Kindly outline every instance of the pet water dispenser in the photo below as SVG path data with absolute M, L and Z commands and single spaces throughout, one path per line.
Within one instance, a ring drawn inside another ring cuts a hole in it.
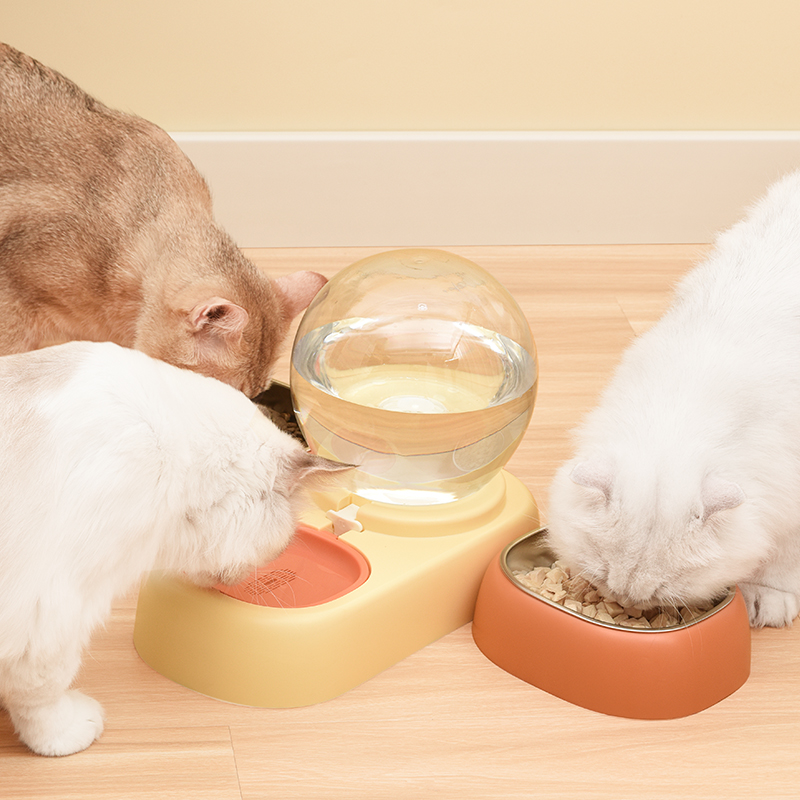
M 277 708 L 302 706 L 334 698 L 472 619 L 481 578 L 500 548 L 538 526 L 538 510 L 529 491 L 503 468 L 523 437 L 533 411 L 537 387 L 537 359 L 529 325 L 511 294 L 479 266 L 464 258 L 439 250 L 393 250 L 363 259 L 340 272 L 321 289 L 302 319 L 293 345 L 290 381 L 293 410 L 306 442 L 315 453 L 357 466 L 341 486 L 313 495 L 314 506 L 303 515 L 294 542 L 277 560 L 262 566 L 238 587 L 199 588 L 173 575 L 152 573 L 141 588 L 133 641 L 143 659 L 162 674 L 205 695 L 245 705 Z

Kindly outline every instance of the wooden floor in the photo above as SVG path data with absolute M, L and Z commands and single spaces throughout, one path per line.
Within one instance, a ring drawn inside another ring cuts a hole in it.
M 572 706 L 510 676 L 484 658 L 473 643 L 468 624 L 337 699 L 309 708 L 276 710 L 237 707 L 203 697 L 156 674 L 139 659 L 131 643 L 136 597 L 118 602 L 105 630 L 96 635 L 78 684 L 104 704 L 108 717 L 106 733 L 89 751 L 63 759 L 36 758 L 15 740 L 7 717 L 0 715 L 0 798 L 97 799 L 101 798 L 210 799 L 300 798 L 305 799 L 470 798 L 669 798 L 720 800 L 800 797 L 800 629 L 753 631 L 752 675 L 742 689 L 716 706 L 689 718 L 663 722 L 634 721 L 608 717 Z M 448 248 L 476 260 L 511 289 L 530 321 L 540 357 L 540 390 L 532 425 L 508 467 L 534 492 L 546 519 L 547 488 L 557 465 L 569 456 L 569 429 L 591 408 L 625 345 L 661 314 L 675 281 L 705 252 L 702 246 Z M 248 253 L 272 275 L 311 268 L 329 275 L 374 249 L 252 251 Z M 278 378 L 287 378 L 285 357 Z

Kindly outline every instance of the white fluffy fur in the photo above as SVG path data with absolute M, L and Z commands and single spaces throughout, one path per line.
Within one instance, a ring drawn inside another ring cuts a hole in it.
M 180 571 L 203 583 L 240 580 L 249 565 L 266 562 L 281 553 L 294 531 L 298 481 L 333 466 L 307 453 L 292 438 L 261 417 L 246 396 L 216 380 L 186 371 L 109 343 L 77 342 L 0 359 L 0 684 L 0 699 L 9 712 L 21 739 L 36 753 L 62 756 L 88 747 L 103 730 L 103 713 L 99 703 L 69 688 L 92 630 L 107 616 L 113 597 L 130 589 L 146 572 L 156 567 Z
M 644 605 L 692 602 L 709 599 L 729 584 L 740 584 L 754 625 L 789 625 L 800 609 L 800 172 L 778 181 L 742 222 L 720 236 L 711 255 L 685 278 L 665 316 L 629 348 L 598 406 L 576 433 L 576 457 L 559 469 L 551 489 L 549 531 L 554 550 L 611 594 Z

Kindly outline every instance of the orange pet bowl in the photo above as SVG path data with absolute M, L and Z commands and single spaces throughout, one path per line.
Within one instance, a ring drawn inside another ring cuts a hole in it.
M 554 556 L 543 541 L 546 528 L 527 534 L 509 545 L 489 566 L 479 589 L 472 630 L 475 642 L 484 655 L 507 672 L 558 697 L 585 708 L 615 716 L 644 719 L 669 719 L 691 715 L 718 703 L 743 685 L 750 673 L 750 630 L 746 607 L 740 590 L 733 586 L 709 611 L 692 621 L 661 629 L 626 628 L 595 620 L 550 601 L 523 587 L 512 575 L 514 570 L 552 564 Z
M 328 602 L 351 592 L 366 581 L 370 573 L 369 565 L 363 555 L 353 547 L 339 540 L 333 534 L 300 524 L 288 548 L 275 560 L 258 568 L 245 580 L 232 586 L 218 585 L 217 589 L 224 594 L 249 603 L 276 608 L 304 608 Z

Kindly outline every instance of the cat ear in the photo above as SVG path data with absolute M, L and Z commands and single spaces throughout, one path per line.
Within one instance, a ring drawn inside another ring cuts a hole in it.
M 576 463 L 570 474 L 570 479 L 578 485 L 601 493 L 607 501 L 610 499 L 614 481 L 613 470 L 609 462 L 601 461 L 584 461 Z
M 222 346 L 227 348 L 237 345 L 240 341 L 248 319 L 247 311 L 239 305 L 220 297 L 213 297 L 193 307 L 189 313 L 188 320 L 196 338 L 195 340 L 199 350 L 216 349 Z
M 731 481 L 714 476 L 709 476 L 704 480 L 701 492 L 701 498 L 703 506 L 703 513 L 702 518 L 704 522 L 718 512 L 735 508 L 742 504 L 747 498 L 739 485 Z
M 345 472 L 355 469 L 353 465 L 331 460 L 303 450 L 294 456 L 293 465 L 293 477 L 295 483 L 301 483 L 307 487 L 324 485 L 334 478 Z
M 292 319 L 309 305 L 318 292 L 327 282 L 327 278 L 318 273 L 307 271 L 302 271 L 272 280 L 272 284 L 281 297 L 284 314 L 287 319 Z

